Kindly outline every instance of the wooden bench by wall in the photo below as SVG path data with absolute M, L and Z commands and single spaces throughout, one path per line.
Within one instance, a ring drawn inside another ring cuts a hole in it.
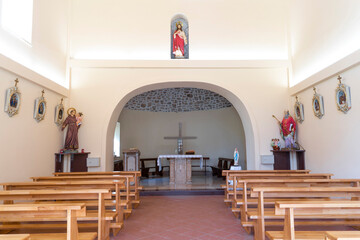
M 360 201 L 340 201 L 336 200 L 332 201 L 326 201 L 280 201 L 275 203 L 275 215 L 284 216 L 284 227 L 283 231 L 267 231 L 266 235 L 269 239 L 273 240 L 277 239 L 292 240 L 303 238 L 324 239 L 328 236 L 336 236 L 338 237 L 346 235 L 353 237 L 355 235 L 353 231 L 347 233 L 343 231 L 338 231 L 330 233 L 322 231 L 295 231 L 295 219 L 310 219 L 311 222 L 316 221 L 326 222 L 322 225 L 326 226 L 329 220 L 343 220 L 345 219 L 353 221 L 355 220 L 360 221 Z M 360 237 L 360 231 L 355 231 L 358 238 Z
M 110 190 L 106 189 L 86 189 L 84 190 L 22 190 L 0 191 L 0 201 L 4 201 L 4 204 L 13 204 L 15 200 L 17 203 L 31 201 L 43 201 L 66 200 L 88 200 L 90 199 L 98 201 L 98 210 L 93 213 L 87 213 L 85 217 L 79 217 L 77 221 L 96 221 L 98 230 L 98 240 L 105 240 L 109 239 L 110 227 L 110 221 L 112 221 L 117 213 L 107 214 L 105 210 L 105 199 L 111 199 L 111 194 Z M 21 225 L 17 224 L 9 225 L 11 224 L 1 225 L 1 228 L 6 229 L 10 229 L 25 228 L 25 224 Z M 40 228 L 49 224 L 32 224 L 30 228 Z M 49 221 L 52 219 L 46 219 Z
M 255 240 L 265 240 L 265 220 L 278 220 L 274 223 L 279 224 L 279 221 L 284 217 L 275 215 L 275 209 L 270 208 L 266 208 L 264 203 L 266 198 L 297 200 L 307 198 L 314 200 L 319 199 L 321 200 L 335 198 L 344 200 L 359 199 L 360 195 L 360 188 L 356 187 L 252 187 L 250 196 L 258 198 L 257 210 L 253 211 L 248 210 L 247 214 L 250 220 L 254 220 L 254 234 Z M 332 224 L 343 225 L 351 224 L 352 225 L 360 225 L 360 221 L 321 221 L 320 225 L 326 224 L 328 225 Z M 303 225 L 310 224 L 306 222 L 298 222 L 295 224 Z M 311 222 L 312 225 L 318 222 Z M 269 222 L 268 224 L 273 222 Z

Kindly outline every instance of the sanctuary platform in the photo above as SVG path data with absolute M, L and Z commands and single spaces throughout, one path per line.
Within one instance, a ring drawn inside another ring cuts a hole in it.
M 140 182 L 141 186 L 143 186 L 143 191 L 170 190 L 222 190 L 221 187 L 222 184 L 225 184 L 225 180 L 216 176 L 212 176 L 212 172 L 200 172 L 192 171 L 192 184 L 188 184 L 184 185 L 180 188 L 169 184 L 170 182 L 169 172 L 164 172 L 163 177 L 158 177 L 142 178 Z

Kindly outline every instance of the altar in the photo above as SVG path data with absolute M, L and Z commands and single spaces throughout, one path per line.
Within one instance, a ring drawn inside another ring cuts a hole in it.
M 170 171 L 170 177 L 169 181 L 170 185 L 180 186 L 182 185 L 191 184 L 192 182 L 192 165 L 191 163 L 192 159 L 200 159 L 200 167 L 202 170 L 203 164 L 203 156 L 201 155 L 160 155 L 157 160 L 157 164 L 159 167 L 160 172 L 161 170 L 161 159 L 168 159 L 170 163 L 169 165 Z

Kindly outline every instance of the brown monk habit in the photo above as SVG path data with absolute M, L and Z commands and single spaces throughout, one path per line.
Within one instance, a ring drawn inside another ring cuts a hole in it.
M 78 140 L 78 130 L 81 125 L 77 126 L 76 121 L 77 121 L 75 116 L 69 115 L 64 122 L 62 126 L 62 130 L 64 130 L 64 129 L 67 125 L 68 127 L 65 140 L 65 144 L 64 149 L 68 150 L 70 149 L 74 149 L 72 150 L 78 149 L 79 145 Z

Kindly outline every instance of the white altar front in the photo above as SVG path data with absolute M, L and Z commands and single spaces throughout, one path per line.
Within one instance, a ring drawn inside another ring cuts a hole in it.
M 192 182 L 192 176 L 191 163 L 192 159 L 200 159 L 200 167 L 202 170 L 203 164 L 203 156 L 201 155 L 159 155 L 157 162 L 157 164 L 159 167 L 160 172 L 162 168 L 161 163 L 161 159 L 169 159 L 170 165 L 169 163 L 170 171 L 170 185 L 180 185 L 191 184 Z

